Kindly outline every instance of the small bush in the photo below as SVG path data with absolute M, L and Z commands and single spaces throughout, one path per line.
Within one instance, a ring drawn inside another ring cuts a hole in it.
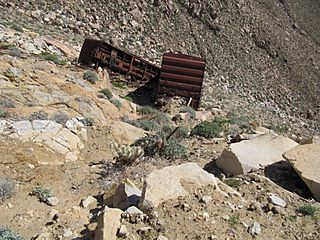
M 89 70 L 85 72 L 83 78 L 88 81 L 92 83 L 97 83 L 95 82 L 99 81 L 99 78 L 96 72 Z
M 236 227 L 234 226 L 240 223 L 240 220 L 239 215 L 234 215 L 230 217 L 228 221 L 228 222 L 231 226 L 232 227 Z
M 158 111 L 155 116 L 152 120 L 158 123 L 159 124 L 168 124 L 170 123 L 170 119 L 168 115 L 165 113 Z
M 113 96 L 112 92 L 108 89 L 105 88 L 105 89 L 100 90 L 99 93 L 101 93 L 109 100 L 111 100 Z
M 43 111 L 44 110 L 39 110 L 41 111 L 34 112 L 30 114 L 29 119 L 30 121 L 37 120 L 48 120 L 49 118 L 49 114 Z
M 239 187 L 242 183 L 243 182 L 239 179 L 235 178 L 228 178 L 230 179 L 226 179 L 224 183 L 231 187 L 235 188 Z
M 122 106 L 121 102 L 117 99 L 112 99 L 110 102 L 114 105 L 115 105 L 119 110 Z
M 190 113 L 190 117 L 193 119 L 197 118 L 196 117 L 196 113 L 194 109 L 192 107 L 188 106 L 183 106 L 180 111 L 180 112 L 185 113 Z
M 0 240 L 23 240 L 23 238 L 17 233 L 16 233 L 8 228 L 8 227 L 0 225 Z
M 160 130 L 160 126 L 159 124 L 155 122 L 150 120 L 145 120 L 140 119 L 136 120 L 131 120 L 125 121 L 128 123 L 136 127 L 141 128 L 147 131 L 158 131 Z
M 0 107 L 0 118 L 4 118 L 7 117 L 7 111 L 5 109 L 1 109 Z
M 68 120 L 69 120 L 69 116 L 66 113 L 59 111 L 55 113 L 54 114 L 51 119 L 51 120 L 56 122 L 62 125 L 65 125 Z
M 300 213 L 306 216 L 314 216 L 318 209 L 315 207 L 311 205 L 304 205 L 300 207 L 296 210 Z
M 126 99 L 128 101 L 133 102 L 133 98 L 130 96 L 125 96 L 124 99 Z
M 151 157 L 157 154 L 159 149 L 157 147 L 162 140 L 160 136 L 156 135 L 150 135 L 152 136 L 147 136 L 139 139 L 135 141 L 132 145 L 135 146 L 140 146 L 144 151 L 144 156 L 148 156 Z
M 186 147 L 181 144 L 180 143 L 178 140 L 174 139 L 169 139 L 167 143 L 165 145 L 163 149 L 163 152 L 161 153 L 165 158 L 170 159 L 184 158 L 186 156 L 187 150 L 186 152 Z
M 165 137 L 165 138 L 169 136 L 175 129 L 175 127 L 171 125 L 164 125 L 158 133 L 158 135 L 162 136 L 160 137 Z
M 47 199 L 54 196 L 51 191 L 51 190 L 40 185 L 38 186 L 37 186 L 32 190 L 31 195 L 33 195 L 37 196 L 40 201 L 43 202 L 47 202 Z
M 230 123 L 233 124 L 237 125 L 242 129 L 250 129 L 250 120 L 251 118 L 247 116 L 242 116 L 230 115 Z
M 140 114 L 144 115 L 157 112 L 158 111 L 150 106 L 144 106 L 137 109 L 137 110 Z
M 0 49 L 2 49 L 7 50 L 8 54 L 15 57 L 21 57 L 21 53 L 20 49 L 13 45 L 7 44 L 9 45 L 0 45 Z
M 86 126 L 93 126 L 94 124 L 94 119 L 90 117 L 85 117 L 87 118 L 80 119 L 80 123 L 81 122 Z
M 189 129 L 184 127 L 179 127 L 175 133 L 174 134 L 174 138 L 178 139 L 182 139 L 190 137 L 189 136 Z
M 15 106 L 14 102 L 13 102 L 10 100 L 3 98 L 1 98 L 0 101 L 0 106 L 4 108 L 15 108 Z
M 14 192 L 14 190 L 15 184 L 10 180 L 5 178 L 1 178 L 0 181 L 0 203 L 3 202 L 9 198 L 13 196 Z
M 228 121 L 224 119 L 216 119 L 212 121 L 204 121 L 195 126 L 192 130 L 191 133 L 192 136 L 196 135 L 197 136 L 201 136 L 207 138 L 212 138 L 221 136 L 221 132 L 222 134 L 224 130 L 224 127 Z
M 127 87 L 126 83 L 119 81 L 114 81 L 113 83 L 112 81 L 112 86 L 116 88 L 124 89 L 128 88 Z
M 15 23 L 11 23 L 10 28 L 15 30 L 19 32 L 24 32 L 23 28 L 17 24 Z
M 54 54 L 52 54 L 48 52 L 42 52 L 40 55 L 42 58 L 48 61 L 51 61 L 55 63 L 56 64 L 61 65 L 65 65 L 67 62 L 64 60 L 60 60 L 58 56 Z

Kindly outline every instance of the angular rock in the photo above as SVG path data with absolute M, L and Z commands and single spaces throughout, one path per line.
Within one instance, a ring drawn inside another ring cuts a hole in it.
M 81 202 L 81 206 L 85 208 L 87 208 L 91 205 L 96 204 L 97 202 L 96 198 L 92 197 L 93 196 L 88 196 L 88 197 L 82 200 Z
M 197 187 L 212 185 L 218 188 L 217 183 L 217 179 L 211 174 L 205 171 L 196 164 L 191 162 L 192 163 L 188 163 L 176 166 L 171 166 L 152 172 L 145 180 L 142 194 L 141 199 L 139 204 L 140 208 L 146 209 L 150 209 L 155 208 L 161 203 L 171 199 L 175 199 L 181 196 L 189 195 L 188 191 L 181 185 L 184 183 L 192 184 L 192 186 Z
M 268 198 L 269 202 L 270 202 L 275 205 L 282 207 L 286 207 L 287 205 L 287 203 L 285 201 L 274 194 L 270 194 L 270 196 L 268 196 Z
M 261 234 L 261 227 L 259 223 L 258 222 L 254 222 L 249 228 L 249 233 L 254 236 L 254 235 L 258 235 Z
M 131 185 L 128 181 L 127 183 L 121 183 L 116 190 L 116 191 L 113 197 L 113 207 L 123 209 L 121 210 L 126 210 L 128 207 L 133 206 L 138 206 L 139 201 L 141 196 L 141 191 L 132 184 Z
M 95 236 L 95 240 L 115 240 L 117 239 L 117 235 L 118 229 L 120 226 L 120 222 L 121 218 L 122 210 L 114 208 L 108 208 L 104 210 L 104 212 L 99 216 L 98 221 L 98 226 L 96 230 Z
M 56 47 L 68 57 L 73 58 L 74 58 L 78 57 L 78 52 L 71 46 L 67 44 L 60 42 L 52 37 L 51 36 L 47 36 L 43 39 L 47 44 L 52 45 Z
M 263 134 L 265 135 L 260 135 L 250 140 L 237 143 L 231 144 L 229 148 L 224 150 L 221 155 L 216 162 L 218 167 L 222 169 L 226 172 L 235 175 L 245 174 L 253 170 L 256 170 L 262 167 L 264 167 L 283 160 L 282 154 L 287 151 L 297 146 L 299 144 L 294 141 L 286 137 L 280 136 L 273 134 Z
M 48 199 L 47 197 L 46 203 L 51 206 L 55 206 L 59 203 L 59 199 L 56 197 L 49 197 Z
M 284 153 L 283 155 L 286 160 L 288 160 L 291 165 L 297 173 L 306 184 L 317 201 L 320 201 L 320 156 L 320 144 L 307 144 L 305 145 L 300 145 L 289 151 Z
M 125 225 L 121 225 L 119 230 L 117 234 L 118 237 L 126 238 L 129 234 L 129 232 L 126 226 Z

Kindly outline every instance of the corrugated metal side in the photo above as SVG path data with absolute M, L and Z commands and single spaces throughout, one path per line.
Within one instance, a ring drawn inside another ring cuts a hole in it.
M 188 98 L 192 98 L 191 106 L 196 109 L 198 109 L 200 105 L 200 101 L 203 81 L 205 67 L 206 63 L 205 60 L 200 58 L 182 54 L 166 53 L 163 56 L 160 77 L 157 98 L 169 97 L 174 96 L 179 96 Z
M 135 81 L 145 83 L 158 76 L 160 72 L 160 68 L 145 60 L 137 56 L 122 50 L 109 44 L 102 41 L 91 39 L 86 39 L 81 50 L 79 59 L 79 63 L 87 65 L 94 63 L 98 66 L 107 67 L 113 71 L 128 76 L 126 77 L 130 76 L 131 81 Z

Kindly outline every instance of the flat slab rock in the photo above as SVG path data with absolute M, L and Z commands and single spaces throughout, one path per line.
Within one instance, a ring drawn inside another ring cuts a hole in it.
M 139 203 L 140 209 L 146 209 L 155 208 L 161 203 L 171 199 L 175 199 L 180 196 L 184 196 L 190 193 L 182 186 L 183 182 L 187 183 L 191 183 L 198 187 L 210 185 L 217 186 L 218 181 L 215 176 L 205 171 L 195 163 L 188 163 L 176 166 L 171 166 L 152 172 L 145 180 L 141 198 Z
M 284 158 L 288 161 L 301 178 L 306 184 L 317 201 L 320 201 L 320 144 L 307 144 L 298 146 L 287 152 L 283 153 Z
M 120 226 L 121 215 L 123 212 L 122 210 L 115 208 L 106 208 L 103 213 L 99 216 L 98 221 L 98 226 L 95 233 L 95 240 L 116 240 L 117 238 L 117 233 Z
M 282 154 L 287 151 L 297 146 L 299 144 L 294 141 L 286 137 L 280 136 L 270 133 L 266 134 L 260 135 L 250 140 L 246 140 L 238 143 L 231 144 L 229 148 L 224 150 L 221 155 L 216 162 L 218 167 L 224 170 L 224 171 L 233 175 L 238 175 L 245 174 L 253 170 L 256 170 L 262 167 L 264 167 L 283 160 Z

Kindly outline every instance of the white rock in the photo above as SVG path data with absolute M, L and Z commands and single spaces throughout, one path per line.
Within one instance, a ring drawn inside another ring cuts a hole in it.
M 269 202 L 273 203 L 275 205 L 282 207 L 286 207 L 287 203 L 285 201 L 274 194 L 270 194 L 268 197 Z
M 163 236 L 164 235 L 159 235 L 157 239 L 158 240 L 167 240 L 169 239 Z
M 261 227 L 259 223 L 258 222 L 254 222 L 249 228 L 249 233 L 254 236 L 254 235 L 258 235 L 261 234 Z
M 138 206 L 139 201 L 141 196 L 141 191 L 135 186 L 129 182 L 125 182 L 127 183 L 121 183 L 116 190 L 114 195 L 113 198 L 113 207 L 118 208 L 124 210 L 131 206 Z
M 142 194 L 139 206 L 144 209 L 155 208 L 161 203 L 170 199 L 175 199 L 180 196 L 184 196 L 189 194 L 187 190 L 182 186 L 182 182 L 191 184 L 195 187 L 199 187 L 211 185 L 219 189 L 217 185 L 218 181 L 213 175 L 205 171 L 196 164 L 191 162 L 192 163 L 188 163 L 176 166 L 171 166 L 152 172 L 145 180 Z
M 88 196 L 88 197 L 82 200 L 81 202 L 81 206 L 85 208 L 88 208 L 90 205 L 97 204 L 97 202 L 96 198 L 92 197 L 93 196 Z
M 95 240 L 115 240 L 117 239 L 117 235 L 118 229 L 120 226 L 120 222 L 121 218 L 122 210 L 114 208 L 108 208 L 104 210 L 104 212 L 99 216 L 98 221 L 98 226 L 95 235 Z
M 256 170 L 262 167 L 264 167 L 283 160 L 282 154 L 287 151 L 297 146 L 299 144 L 288 138 L 282 136 L 278 136 L 273 134 L 263 134 L 265 135 L 260 135 L 250 140 L 244 141 L 237 143 L 231 144 L 229 148 L 224 150 L 220 157 L 216 161 L 218 167 L 222 169 L 226 172 L 235 175 L 245 174 L 253 170 Z
M 283 154 L 284 158 L 289 161 L 289 162 L 293 168 L 301 178 L 306 184 L 317 201 L 320 201 L 320 156 L 320 144 L 307 144 L 298 146 L 291 150 Z
M 48 199 L 47 197 L 47 201 L 46 199 L 47 204 L 51 206 L 55 206 L 59 203 L 59 199 L 56 197 L 49 197 Z
M 134 206 L 132 206 L 125 210 L 125 213 L 128 213 L 130 215 L 143 215 L 143 212 L 141 210 Z

